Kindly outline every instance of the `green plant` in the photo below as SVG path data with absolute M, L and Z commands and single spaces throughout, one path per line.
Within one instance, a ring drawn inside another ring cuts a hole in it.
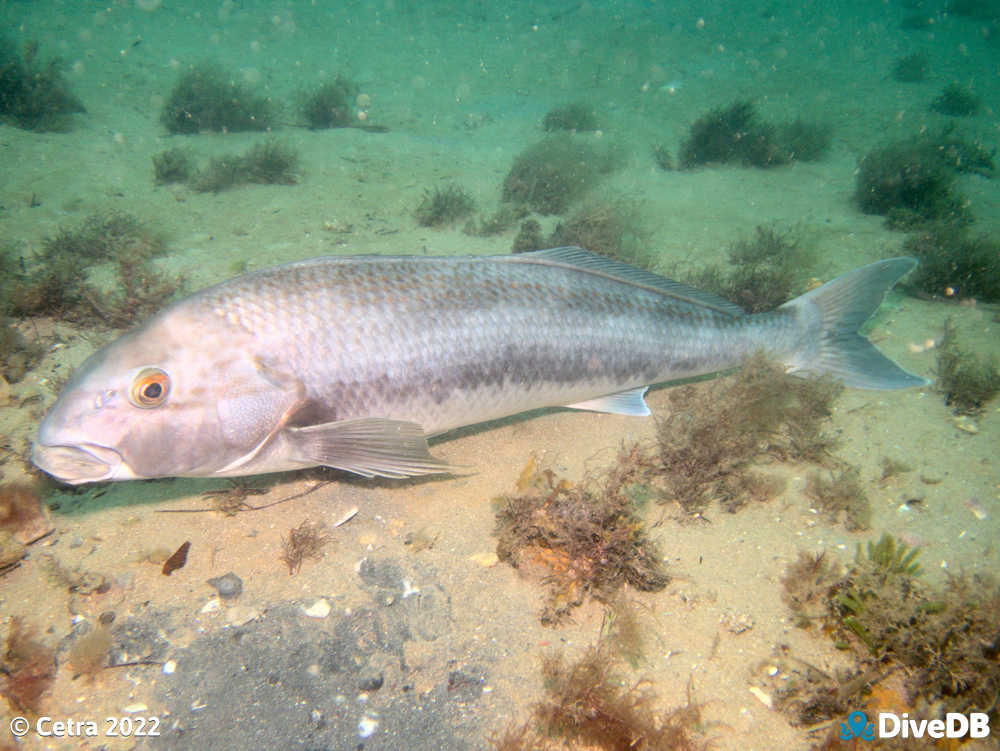
M 218 192 L 249 183 L 291 185 L 296 183 L 299 158 L 298 151 L 271 138 L 265 142 L 256 144 L 242 154 L 235 154 L 212 158 L 206 168 L 196 171 L 189 180 L 190 187 L 197 192 Z
M 170 133 L 195 134 L 205 131 L 228 132 L 266 130 L 273 124 L 273 106 L 270 98 L 255 95 L 251 90 L 217 65 L 203 62 L 182 73 L 167 99 L 161 112 L 160 120 Z
M 679 160 L 681 167 L 686 169 L 703 164 L 738 162 L 749 166 L 764 167 L 775 166 L 787 163 L 792 158 L 779 143 L 775 126 L 758 121 L 754 105 L 748 101 L 738 101 L 725 108 L 712 110 L 692 123 L 688 137 L 681 146 Z
M 549 471 L 539 470 L 532 459 L 525 468 L 517 485 L 516 494 L 497 499 L 497 556 L 514 567 L 543 570 L 549 589 L 549 599 L 540 617 L 544 624 L 557 624 L 588 595 L 608 603 L 625 583 L 643 591 L 655 591 L 664 588 L 669 580 L 656 546 L 649 538 L 636 507 L 636 494 L 645 483 L 650 465 L 648 456 L 636 446 L 623 449 L 610 470 L 582 485 L 575 485 Z
M 48 314 L 82 322 L 99 323 L 115 328 L 127 326 L 157 310 L 181 286 L 181 280 L 161 276 L 151 265 L 152 259 L 166 250 L 163 239 L 151 231 L 132 215 L 114 211 L 94 213 L 78 227 L 71 229 L 61 228 L 58 234 L 43 241 L 42 251 L 29 261 L 23 262 L 5 288 L 10 312 L 16 315 Z M 103 262 L 113 263 L 117 272 L 118 290 L 99 292 L 87 279 L 86 269 Z
M 804 161 L 818 161 L 826 154 L 832 141 L 833 127 L 827 123 L 810 122 L 797 119 L 792 122 L 779 125 L 776 136 L 780 151 L 788 156 L 789 160 Z
M 854 531 L 868 529 L 871 521 L 871 505 L 861 482 L 860 473 L 856 467 L 844 467 L 829 473 L 813 472 L 808 478 L 806 494 L 815 504 L 817 509 L 831 520 L 842 520 L 847 529 Z
M 947 223 L 933 223 L 922 232 L 908 237 L 903 244 L 903 252 L 920 259 L 920 266 L 905 280 L 906 285 L 922 293 L 943 299 L 973 299 L 985 302 L 1000 302 L 1000 242 L 988 234 L 973 236 L 962 227 Z
M 926 80 L 929 70 L 929 58 L 925 52 L 916 52 L 897 59 L 892 67 L 892 77 L 897 81 L 907 83 L 917 83 Z
M 897 228 L 911 228 L 925 226 L 930 222 L 941 221 L 964 223 L 972 220 L 963 197 L 954 191 L 954 168 L 943 155 L 938 145 L 928 139 L 910 139 L 871 151 L 861 160 L 856 179 L 855 200 L 864 213 L 885 215 L 890 226 Z
M 995 717 L 1000 686 L 997 624 L 1000 620 L 1000 590 L 991 578 L 950 577 L 942 588 L 930 588 L 921 582 L 920 550 L 885 533 L 877 540 L 858 545 L 853 565 L 843 574 L 824 567 L 821 558 L 800 555 L 800 560 L 788 569 L 785 581 L 795 591 L 808 586 L 791 580 L 811 564 L 816 576 L 813 602 L 827 604 L 827 615 L 822 632 L 833 637 L 837 646 L 854 654 L 856 662 L 848 672 L 854 676 L 848 682 L 827 680 L 828 690 L 789 705 L 803 711 L 799 718 L 814 722 L 820 719 L 811 708 L 826 707 L 838 715 L 857 703 L 864 688 L 891 675 L 898 676 L 900 696 L 906 695 L 905 705 L 920 709 L 920 716 L 933 720 L 950 712 L 984 711 Z M 799 625 L 816 623 L 815 608 Z M 788 602 L 798 614 L 797 599 Z
M 652 148 L 652 154 L 654 161 L 661 170 L 668 171 L 673 170 L 675 166 L 673 158 L 668 148 L 660 143 Z
M 981 106 L 981 100 L 966 87 L 954 82 L 947 85 L 935 99 L 930 103 L 930 109 L 945 115 L 956 117 L 970 116 L 977 113 Z
M 843 388 L 831 379 L 807 379 L 789 375 L 760 352 L 753 357 L 731 378 L 680 387 L 669 391 L 671 410 L 657 425 L 658 477 L 664 488 L 664 499 L 678 503 L 684 511 L 693 514 L 701 513 L 712 499 L 720 499 L 727 510 L 734 511 L 752 499 L 763 500 L 781 490 L 777 485 L 747 477 L 753 460 L 765 453 L 784 459 L 823 461 L 836 441 L 822 431 L 823 422 L 829 416 L 832 403 Z
M 549 247 L 576 245 L 606 256 L 639 266 L 648 266 L 646 243 L 650 234 L 645 227 L 638 204 L 622 199 L 609 199 L 587 201 L 564 221 L 559 222 L 545 243 Z
M 303 95 L 300 107 L 302 115 L 309 129 L 322 129 L 348 127 L 356 123 L 353 106 L 359 91 L 357 84 L 338 75 L 335 80 L 321 85 Z
M 241 157 L 242 169 L 246 182 L 258 184 L 270 184 L 293 185 L 298 181 L 299 154 L 297 150 L 274 139 L 269 139 L 263 142 L 255 144 Z
M 755 313 L 771 310 L 806 290 L 808 255 L 796 240 L 774 227 L 758 226 L 752 239 L 743 239 L 733 244 L 729 250 L 730 268 L 724 270 L 717 267 L 709 267 L 689 276 L 685 281 L 698 289 L 718 295 L 735 303 L 748 312 Z
M 986 357 L 964 351 L 959 345 L 954 324 L 949 318 L 945 323 L 944 333 L 937 349 L 937 389 L 944 394 L 946 403 L 953 408 L 956 413 L 969 415 L 981 413 L 986 403 L 1000 391 L 1000 369 L 994 357 Z
M 583 102 L 574 102 L 553 108 L 543 117 L 542 126 L 546 131 L 556 131 L 560 130 L 578 132 L 593 131 L 598 128 L 597 119 L 591 106 Z
M 420 226 L 429 227 L 437 227 L 446 226 L 466 217 L 475 212 L 475 202 L 471 195 L 461 186 L 450 183 L 442 187 L 435 187 L 433 191 L 426 191 L 415 213 L 416 220 Z
M 658 715 L 653 709 L 655 698 L 645 681 L 630 683 L 619 676 L 611 651 L 604 645 L 589 648 L 577 661 L 569 661 L 560 656 L 550 656 L 544 660 L 542 669 L 546 696 L 535 705 L 528 721 L 521 725 L 513 727 L 493 742 L 493 751 L 553 751 L 558 748 L 595 749 L 602 751 L 702 751 L 710 747 L 704 737 L 699 705 L 692 702 L 689 694 L 687 704 Z M 557 746 L 555 739 L 563 742 Z
M 86 111 L 82 103 L 70 90 L 63 74 L 63 65 L 58 58 L 50 59 L 48 63 L 39 67 L 36 62 L 39 45 L 35 40 L 26 44 L 22 55 L 18 55 L 12 43 L 8 39 L 0 38 L 0 121 L 9 122 L 23 129 L 41 131 L 65 131 L 70 129 L 72 114 Z
M 538 213 L 548 215 L 562 213 L 589 188 L 593 187 L 601 177 L 613 171 L 621 160 L 616 151 L 610 148 L 599 148 L 591 142 L 581 140 L 569 134 L 551 135 L 522 151 L 516 158 L 504 181 L 502 197 L 504 201 L 524 204 Z
M 540 223 L 536 220 L 532 219 L 528 219 L 523 222 L 512 244 L 512 253 L 528 252 L 544 248 L 545 242 Z
M 194 169 L 190 152 L 182 147 L 176 147 L 163 151 L 152 157 L 155 181 L 158 185 L 181 182 L 185 182 L 190 179 Z

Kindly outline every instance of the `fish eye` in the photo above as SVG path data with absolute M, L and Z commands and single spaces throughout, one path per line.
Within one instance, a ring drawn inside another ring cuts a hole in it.
M 134 406 L 147 409 L 158 407 L 166 402 L 170 389 L 170 376 L 161 369 L 149 367 L 140 371 L 133 380 L 129 392 L 129 400 Z

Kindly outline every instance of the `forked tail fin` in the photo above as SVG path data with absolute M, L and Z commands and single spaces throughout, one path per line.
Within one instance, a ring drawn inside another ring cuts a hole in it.
M 927 384 L 928 380 L 908 372 L 883 355 L 857 331 L 875 312 L 891 288 L 918 264 L 915 258 L 900 257 L 876 262 L 845 274 L 784 304 L 781 308 L 794 310 L 796 317 L 805 322 L 808 332 L 806 347 L 792 358 L 791 365 L 794 371 L 831 375 L 850 387 L 873 389 L 898 389 Z

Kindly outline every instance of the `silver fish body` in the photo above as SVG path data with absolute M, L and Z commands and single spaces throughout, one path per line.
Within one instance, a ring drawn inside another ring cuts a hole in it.
M 510 256 L 474 257 L 338 257 L 314 259 L 247 274 L 199 292 L 168 307 L 144 325 L 95 353 L 79 370 L 43 422 L 32 453 L 36 464 L 67 483 L 169 476 L 229 476 L 326 465 L 368 476 L 400 477 L 448 470 L 427 451 L 426 436 L 541 407 L 566 406 L 640 415 L 649 414 L 642 397 L 647 385 L 730 369 L 763 347 L 794 371 L 833 374 L 853 386 L 895 389 L 925 382 L 880 355 L 856 330 L 880 304 L 887 290 L 916 264 L 912 259 L 891 259 L 854 271 L 771 312 L 750 316 L 724 300 L 575 247 Z

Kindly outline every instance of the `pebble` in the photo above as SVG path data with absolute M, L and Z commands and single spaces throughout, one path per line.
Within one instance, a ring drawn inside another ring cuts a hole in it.
M 475 553 L 469 556 L 469 560 L 478 565 L 484 568 L 489 568 L 499 563 L 499 559 L 497 555 L 493 550 L 488 552 L 483 552 Z
M 173 674 L 176 670 L 177 664 L 175 660 L 169 660 L 163 663 L 162 672 L 167 675 Z
M 750 686 L 749 689 L 750 693 L 769 709 L 773 709 L 773 701 L 772 697 L 761 689 L 755 686 Z
M 358 728 L 358 733 L 361 738 L 367 738 L 374 734 L 374 733 L 378 727 L 378 721 L 368 717 L 364 717 L 359 721 Z
M 359 690 L 366 692 L 373 692 L 378 690 L 383 686 L 384 680 L 384 675 L 379 671 L 378 673 L 362 675 L 359 679 L 359 683 L 358 684 Z
M 328 601 L 324 598 L 321 598 L 307 608 L 302 606 L 302 612 L 309 617 L 322 619 L 328 617 L 331 611 L 331 607 Z
M 207 583 L 214 587 L 222 599 L 233 599 L 239 596 L 243 590 L 243 583 L 241 579 L 231 571 L 222 576 L 209 579 Z
M 979 433 L 979 428 L 976 422 L 967 416 L 965 415 L 954 417 L 953 422 L 956 428 L 966 433 L 975 435 Z
M 227 609 L 225 616 L 228 625 L 238 627 L 255 620 L 261 616 L 260 611 L 254 608 L 247 606 L 237 605 Z

